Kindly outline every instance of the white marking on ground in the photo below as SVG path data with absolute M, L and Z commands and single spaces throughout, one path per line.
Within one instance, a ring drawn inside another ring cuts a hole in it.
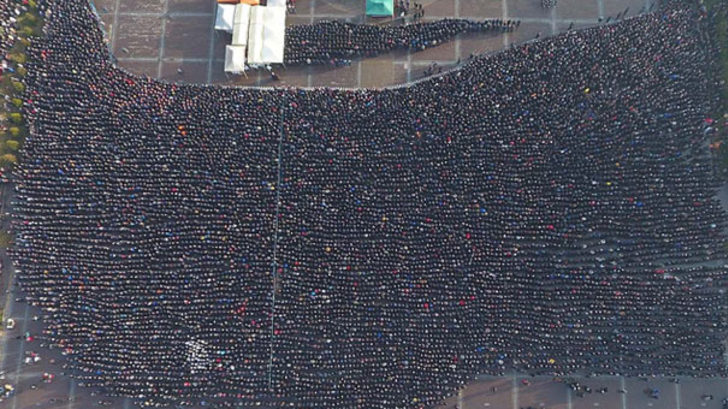
M 272 301 L 271 305 L 270 354 L 268 388 L 271 394 L 273 393 L 272 381 L 273 361 L 274 349 L 273 345 L 275 333 L 275 311 L 277 287 L 278 276 L 277 275 L 277 258 L 279 231 L 280 206 L 281 202 L 280 195 L 281 190 L 282 156 L 282 147 L 284 139 L 284 121 L 285 105 L 283 102 L 280 107 L 279 138 L 277 157 L 277 179 L 275 187 L 276 189 L 276 208 L 274 224 L 273 260 L 272 271 L 272 292 L 271 297 Z
M 681 408 L 681 396 L 680 383 L 675 382 L 677 383 L 673 384 L 675 385 L 675 392 L 676 404 L 676 408 L 679 409 Z
M 516 374 L 514 373 L 513 377 L 512 378 L 512 387 L 513 385 L 512 394 L 512 405 L 513 409 L 518 409 L 518 386 Z
M 567 391 L 567 409 L 573 409 L 572 398 L 572 391 L 569 387 L 566 391 Z
M 158 54 L 158 58 L 157 77 L 160 78 L 162 77 L 162 71 L 164 51 L 165 45 L 166 27 L 166 23 L 167 19 L 162 17 L 161 22 L 162 30 L 160 38 L 160 46 Z M 164 7 L 164 14 L 166 15 L 168 11 L 168 0 L 165 0 Z
M 455 41 L 455 51 L 456 59 L 460 59 L 461 57 L 461 50 L 460 52 L 461 40 L 460 35 L 457 35 L 454 41 Z M 460 0 L 455 0 L 455 5 L 454 3 L 455 11 L 455 18 L 460 18 Z
M 162 59 L 163 62 L 180 62 L 178 63 L 187 62 L 192 62 L 199 63 L 211 61 L 207 58 L 187 58 L 189 57 L 181 58 L 171 57 L 167 57 Z M 127 62 L 155 62 L 159 61 L 159 57 L 118 57 L 116 61 Z M 221 59 L 213 59 L 213 61 L 224 61 Z
M 68 404 L 68 409 L 72 409 L 76 399 L 76 392 L 77 382 L 76 380 L 72 378 L 70 383 L 69 392 L 68 399 L 69 397 Z
M 0 359 L 2 359 L 2 370 L 7 371 L 7 353 L 8 345 L 14 333 L 3 329 L 0 334 L 0 338 L 2 339 L 2 355 Z M 3 312 L 5 318 L 13 318 L 12 314 L 14 313 L 13 308 L 15 306 L 14 299 L 14 293 L 11 291 L 6 294 L 6 302 L 4 307 Z M 13 290 L 12 289 L 14 277 L 10 277 L 8 286 L 8 290 Z M 4 322 L 0 324 L 5 329 L 5 324 Z
M 116 0 L 115 3 L 111 30 L 110 28 L 111 34 L 111 49 L 115 52 L 116 39 L 116 35 L 118 24 L 118 19 L 120 0 Z
M 502 18 L 503 22 L 508 20 L 508 7 L 507 0 L 502 0 Z M 503 36 L 503 46 L 504 48 L 508 47 L 508 46 L 510 42 L 510 38 L 509 33 L 505 32 Z
M 597 0 L 598 12 L 598 17 L 603 19 L 604 17 L 604 9 L 603 0 Z
M 169 17 L 173 18 L 180 17 L 206 17 L 212 15 L 214 16 L 214 11 L 213 13 L 203 12 L 164 12 L 160 13 L 144 12 L 121 12 L 117 14 L 121 16 L 140 17 Z M 213 6 L 217 4 L 216 2 L 212 2 Z
M 212 69 L 214 56 L 215 38 L 216 34 L 215 29 L 215 21 L 216 15 L 215 17 L 216 2 L 211 2 L 213 6 L 213 9 L 211 25 L 209 46 L 208 53 L 208 58 L 207 76 L 206 78 L 208 84 L 212 81 Z
M 362 68 L 362 61 L 360 60 L 357 65 L 357 87 L 361 88 L 361 84 Z
M 16 385 L 19 383 L 23 362 L 26 341 L 22 338 L 20 346 L 20 353 L 18 357 L 17 364 L 15 370 L 14 376 L 14 381 Z M 23 337 L 27 331 L 28 322 L 30 317 L 30 307 L 28 302 L 26 300 L 25 307 L 24 319 L 23 324 L 22 333 Z M 16 409 L 17 407 L 18 394 L 13 396 L 13 400 L 12 409 Z

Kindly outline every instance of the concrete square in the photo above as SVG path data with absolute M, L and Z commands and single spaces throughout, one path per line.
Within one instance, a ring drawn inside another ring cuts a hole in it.
M 582 23 L 574 23 L 572 27 L 572 30 L 577 30 L 595 26 L 596 24 L 597 26 L 597 21 L 595 18 L 593 23 L 586 24 Z M 566 32 L 571 24 L 570 22 L 565 22 L 557 24 L 557 30 L 560 32 Z
M 279 70 L 279 75 L 281 79 L 280 86 L 304 87 L 308 87 L 308 79 L 310 71 L 318 69 L 324 70 L 323 66 L 316 68 L 304 65 L 298 65 L 294 66 L 289 66 L 284 70 Z
M 460 41 L 460 52 L 462 61 L 466 61 L 471 53 L 477 55 L 495 52 L 503 49 L 503 34 L 489 34 L 469 33 L 461 36 Z
M 639 379 L 629 378 L 626 382 L 626 388 L 628 392 L 627 397 L 627 407 L 630 409 L 677 409 L 675 385 L 667 380 L 661 379 L 654 379 L 650 378 L 648 382 Z M 649 393 L 649 388 L 657 388 L 660 392 L 658 399 L 652 398 Z
M 551 11 L 542 7 L 540 1 L 536 0 L 507 0 L 508 16 L 510 18 L 522 18 L 526 17 L 531 18 L 550 18 L 551 14 Z M 592 0 L 584 0 L 587 1 L 594 1 Z
M 198 0 L 169 0 L 168 5 L 168 12 L 183 12 L 206 13 L 214 13 L 216 8 L 215 2 L 202 1 Z
M 308 17 L 301 17 L 296 15 L 290 14 L 288 14 L 286 18 L 286 26 L 301 25 L 306 25 L 310 24 L 312 18 Z
M 443 43 L 433 47 L 428 48 L 422 51 L 413 52 L 411 53 L 412 61 L 423 61 L 434 60 L 443 61 L 456 60 L 456 39 L 454 38 L 449 41 Z
M 247 77 L 243 75 L 230 75 L 229 77 L 232 81 L 227 85 L 242 86 L 261 86 L 262 84 L 263 73 L 258 70 L 251 70 L 246 73 Z
M 556 17 L 559 19 L 589 19 L 593 18 L 596 20 L 598 16 L 598 6 L 596 1 L 584 0 L 559 0 L 556 7 Z
M 124 13 L 128 12 L 139 13 L 163 13 L 165 0 L 124 0 L 119 2 L 119 12 Z
M 422 64 L 418 65 L 413 64 L 410 68 L 410 77 L 411 81 L 413 81 L 423 79 L 427 77 L 431 77 L 434 75 L 425 75 L 425 71 L 428 67 L 428 65 L 424 64 L 423 66 Z
M 361 61 L 361 87 L 368 88 L 377 88 L 394 83 L 394 66 L 392 61 L 387 59 L 376 59 L 366 59 Z
M 432 0 L 428 2 L 424 1 L 421 3 L 423 6 L 425 14 L 423 15 L 426 17 L 451 17 L 455 16 L 455 2 L 452 0 Z
M 104 31 L 109 42 L 113 38 L 114 32 L 115 31 L 113 25 L 113 14 L 105 14 L 101 16 L 102 30 Z
M 118 65 L 135 74 L 140 75 L 144 75 L 148 76 L 152 78 L 157 78 L 159 62 L 135 61 L 128 61 L 120 60 Z
M 353 63 L 352 65 L 343 67 L 312 67 L 312 86 L 319 87 L 357 87 L 357 81 L 358 63 Z
M 162 69 L 161 78 L 171 82 L 178 82 L 198 84 L 207 82 L 208 63 L 194 62 L 186 62 L 183 60 L 179 62 L 170 62 L 166 61 L 162 63 Z M 181 68 L 182 72 L 181 74 L 176 71 Z
M 308 74 L 311 69 L 311 67 L 304 65 L 292 65 L 294 66 L 289 66 L 284 69 L 280 67 L 276 72 L 280 80 L 276 86 L 281 87 L 308 87 Z M 262 72 L 261 77 L 267 77 L 270 75 L 266 72 Z
M 114 13 L 115 10 L 116 0 L 91 0 L 91 2 L 94 6 L 99 14 L 107 14 Z
M 393 84 L 390 85 L 399 85 L 407 83 L 408 74 L 408 70 L 406 69 L 404 64 L 393 64 Z
M 571 392 L 572 406 L 573 409 L 622 409 L 622 401 L 623 395 L 618 392 L 621 387 L 621 382 L 619 378 L 610 377 L 608 378 L 600 378 L 578 379 L 581 384 L 588 386 L 592 389 L 592 393 L 585 393 L 582 398 L 578 396 L 573 392 Z M 608 388 L 607 392 L 603 394 L 598 392 L 599 389 L 604 387 Z
M 316 0 L 314 12 L 319 15 L 363 15 L 364 13 L 365 2 L 360 0 Z
M 410 53 L 409 49 L 405 48 L 398 48 L 393 50 L 388 53 L 385 54 L 389 56 L 390 56 L 393 61 L 402 62 L 406 62 L 408 59 L 408 54 L 411 54 Z
M 232 39 L 232 35 L 228 33 L 219 31 L 215 31 L 213 35 L 214 36 L 213 49 L 213 59 L 225 59 L 225 52 L 226 46 L 231 44 Z
M 166 25 L 165 46 L 163 57 L 168 58 L 207 58 L 209 53 L 210 41 L 210 36 L 212 32 L 213 19 L 193 17 L 181 17 L 168 20 Z
M 462 405 L 462 409 L 481 409 L 488 408 L 493 409 L 510 408 L 514 407 L 512 393 L 513 389 L 512 384 L 512 380 L 509 376 L 508 378 L 495 378 L 484 380 L 475 381 L 468 384 L 463 391 Z
M 519 407 L 525 407 L 530 406 L 538 408 L 561 409 L 568 409 L 568 387 L 562 383 L 558 383 L 547 377 L 537 377 L 533 378 L 529 377 L 527 378 L 518 378 L 519 391 L 518 398 L 518 403 Z M 521 383 L 522 379 L 527 379 L 530 384 L 525 386 Z
M 509 43 L 521 44 L 527 41 L 534 40 L 537 34 L 541 33 L 540 39 L 543 39 L 551 34 L 551 25 L 546 23 L 522 23 L 518 29 L 508 35 Z
M 392 16 L 371 16 L 361 15 L 362 19 L 356 18 L 340 18 L 348 22 L 355 23 L 359 23 L 375 25 L 384 26 L 388 26 L 392 24 L 393 18 Z
M 728 395 L 728 379 L 682 379 L 680 385 L 680 407 L 685 408 L 693 407 L 698 409 L 702 408 L 709 409 L 722 409 L 721 400 Z M 712 400 L 702 399 L 706 395 L 714 395 Z
M 347 17 L 342 15 L 343 16 L 333 16 L 335 17 L 329 16 L 324 16 L 316 15 L 318 16 L 314 17 L 311 23 L 312 24 L 323 21 L 347 21 Z
M 295 8 L 296 14 L 306 15 L 310 15 L 315 13 L 314 4 L 316 4 L 316 0 L 295 0 Z
M 626 9 L 629 8 L 627 16 L 634 16 L 640 13 L 643 8 L 645 3 L 644 0 L 607 0 L 603 2 L 604 17 L 606 18 L 610 16 L 614 18 L 617 14 L 622 12 Z
M 126 16 L 120 15 L 118 19 L 115 48 L 114 52 L 119 57 L 158 57 L 162 27 L 161 21 L 159 17 L 147 16 Z M 128 50 L 128 53 L 121 52 L 122 48 Z
M 502 18 L 502 0 L 459 0 L 459 15 L 463 18 L 470 18 L 478 20 L 482 20 L 488 18 Z
M 227 86 L 255 86 L 258 82 L 258 71 L 247 71 L 247 78 L 243 75 L 238 75 L 226 74 L 224 71 L 224 61 L 220 60 L 214 60 L 212 66 L 212 83 Z

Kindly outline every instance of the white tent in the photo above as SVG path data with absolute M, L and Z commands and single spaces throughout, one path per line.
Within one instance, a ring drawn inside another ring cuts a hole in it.
M 245 71 L 245 47 L 239 46 L 234 46 L 226 45 L 225 62 L 225 72 L 231 73 L 235 73 L 239 74 Z
M 266 8 L 267 7 L 281 7 L 286 8 L 286 0 L 267 0 Z
M 283 63 L 284 57 L 285 27 L 286 7 L 268 7 L 254 7 L 251 9 L 248 39 L 248 51 L 247 58 L 249 64 L 260 65 L 274 63 Z
M 284 59 L 285 31 L 286 7 L 265 7 L 263 38 L 263 45 L 261 57 L 265 63 L 283 63 Z
M 235 13 L 236 5 L 232 4 L 220 4 L 218 3 L 215 23 L 214 30 L 221 30 L 230 33 L 233 31 L 234 17 Z
M 249 64 L 263 64 L 262 55 L 263 43 L 264 39 L 263 36 L 265 16 L 265 11 L 268 7 L 259 7 L 251 8 L 249 24 L 248 45 L 248 51 L 247 56 Z
M 232 45 L 246 46 L 248 42 L 249 23 L 251 11 L 251 6 L 243 3 L 235 5 L 235 11 L 233 29 Z

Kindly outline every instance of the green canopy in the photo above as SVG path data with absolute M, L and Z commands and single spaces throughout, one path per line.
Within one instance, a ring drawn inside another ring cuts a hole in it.
M 393 16 L 393 0 L 367 0 L 366 7 L 366 16 Z

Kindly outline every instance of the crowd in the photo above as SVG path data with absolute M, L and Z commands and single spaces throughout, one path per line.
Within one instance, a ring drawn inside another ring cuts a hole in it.
M 384 26 L 348 23 L 339 21 L 325 21 L 309 25 L 295 25 L 287 28 L 285 39 L 285 64 L 326 64 L 339 65 L 346 64 L 356 57 L 370 57 L 396 49 L 409 49 L 415 51 L 421 51 L 447 41 L 459 33 L 484 32 L 510 32 L 519 25 L 519 21 L 494 19 L 480 22 L 462 19 L 445 19 L 432 22 L 421 22 L 399 26 Z M 415 15 L 424 11 L 417 9 Z
M 14 37 L 14 31 L 15 15 L 14 11 L 16 6 L 14 7 L 13 3 L 9 1 L 0 3 L 0 56 L 4 56 L 9 50 Z
M 14 42 L 17 38 L 15 27 L 16 19 L 24 8 L 25 8 L 21 2 L 11 1 L 0 2 L 0 78 L 2 78 L 2 74 L 8 71 L 11 64 L 7 57 L 7 54 L 10 50 Z
M 47 0 L 46 38 L 32 44 L 26 111 L 32 127 L 17 176 L 16 245 L 12 253 L 27 297 L 50 313 L 46 336 L 66 353 L 74 375 L 88 384 L 156 404 L 322 408 L 417 408 L 435 406 L 478 373 L 502 374 L 514 368 L 531 373 L 674 374 L 708 376 L 726 375 L 721 342 L 726 337 L 725 214 L 715 197 L 716 185 L 706 147 L 717 88 L 704 66 L 715 63 L 692 8 L 667 4 L 655 13 L 523 45 L 489 57 L 476 57 L 459 69 L 407 87 L 381 90 L 246 89 L 171 84 L 129 74 L 112 65 L 94 16 L 84 0 Z M 381 38 L 362 39 L 363 50 L 378 50 Z M 320 49 L 293 58 L 331 59 Z

